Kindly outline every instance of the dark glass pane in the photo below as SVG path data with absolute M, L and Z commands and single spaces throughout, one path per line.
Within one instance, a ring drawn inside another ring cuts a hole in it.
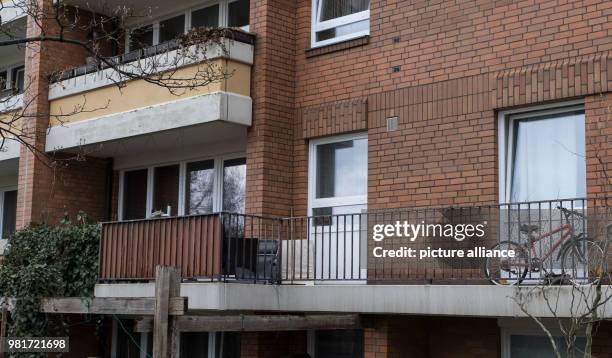
M 192 12 L 192 17 L 191 19 L 192 23 L 192 27 L 196 28 L 199 27 L 215 28 L 219 26 L 219 5 L 218 4 L 201 9 Z
M 158 167 L 154 169 L 153 201 L 153 212 L 161 211 L 163 214 L 167 214 L 174 216 L 178 214 L 178 203 L 179 181 L 179 165 L 170 165 L 172 166 Z
M 322 1 L 321 8 L 321 17 L 320 21 L 324 21 L 333 19 L 357 13 L 363 11 L 368 10 L 370 4 L 370 0 L 319 0 Z
M 227 160 L 224 162 L 223 179 L 223 211 L 238 213 L 245 213 L 245 196 L 246 174 L 246 159 L 235 159 L 233 160 Z
M 141 49 L 148 47 L 153 45 L 153 25 L 148 25 L 132 30 L 130 34 L 130 51 Z
M 18 93 L 22 93 L 24 90 L 24 66 L 21 66 L 14 69 L 13 70 L 12 77 L 13 87 L 17 92 Z
M 216 352 L 216 358 L 240 358 L 240 334 L 235 332 L 219 332 L 216 336 L 217 347 Z
M 339 197 L 359 195 L 365 195 L 367 190 L 367 142 L 364 138 L 346 141 L 317 145 L 316 160 L 317 169 L 316 182 L 316 198 L 324 198 Z
M 185 15 L 180 15 L 160 22 L 159 39 L 159 43 L 163 43 L 177 38 L 180 35 L 184 33 L 185 21 Z
M 135 358 L 140 356 L 140 353 L 138 345 L 136 345 L 140 343 L 140 335 L 133 331 L 134 324 L 134 320 L 124 319 L 117 319 L 117 336 L 117 352 L 116 357 L 133 357 Z
M 208 332 L 187 332 L 181 333 L 180 342 L 180 357 L 185 358 L 208 357 Z
M 212 213 L 213 209 L 214 167 L 214 160 L 209 160 L 207 161 L 195 162 L 187 164 L 186 187 L 186 212 L 188 215 Z
M 16 209 L 17 195 L 17 191 L 5 191 L 4 194 L 3 208 L 2 233 L 2 238 L 6 238 L 10 237 L 14 233 L 16 224 Z
M 147 178 L 147 169 L 142 169 L 140 170 L 128 171 L 124 173 L 123 202 L 123 219 L 126 220 L 142 219 L 146 217 Z
M 0 74 L 0 90 L 3 90 L 7 88 L 7 71 L 1 71 Z
M 317 331 L 315 339 L 315 356 L 318 358 L 363 358 L 363 330 L 329 330 L 327 331 Z
M 228 3 L 228 27 L 241 27 L 249 25 L 249 10 L 250 6 L 249 4 L 249 0 L 239 0 Z

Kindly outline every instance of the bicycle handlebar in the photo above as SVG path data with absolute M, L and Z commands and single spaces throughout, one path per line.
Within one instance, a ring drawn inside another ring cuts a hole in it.
M 571 215 L 575 215 L 582 218 L 585 218 L 585 215 L 579 212 L 565 208 L 561 206 L 557 206 L 557 209 L 561 210 L 568 218 Z

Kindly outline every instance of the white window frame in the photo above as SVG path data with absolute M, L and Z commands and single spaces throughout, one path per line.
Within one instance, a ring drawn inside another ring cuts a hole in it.
M 511 358 L 511 340 L 512 335 L 535 336 L 548 337 L 544 331 L 540 328 L 535 326 L 529 322 L 526 322 L 522 319 L 518 319 L 519 321 L 500 328 L 501 334 L 501 358 Z M 554 337 L 563 337 L 558 327 L 545 321 L 545 325 Z M 585 338 L 585 331 L 579 330 L 576 334 L 577 337 Z M 500 320 L 500 324 L 506 324 L 507 320 L 505 319 Z
M 219 27 L 226 27 L 228 23 L 228 17 L 229 13 L 228 8 L 228 4 L 239 0 L 216 0 L 214 1 L 207 1 L 178 12 L 173 12 L 156 18 L 152 20 L 140 22 L 129 26 L 125 40 L 125 54 L 133 50 L 130 47 L 131 33 L 135 30 L 144 26 L 152 25 L 153 29 L 153 46 L 160 44 L 159 37 L 160 23 L 168 19 L 181 15 L 185 15 L 185 22 L 184 33 L 188 32 L 191 28 L 192 21 L 191 16 L 192 12 L 219 4 Z M 249 25 L 244 26 L 240 29 L 249 32 Z
M 0 72 L 6 71 L 7 72 L 6 85 L 6 89 L 13 89 L 14 85 L 13 78 L 13 73 L 15 69 L 21 67 L 25 66 L 25 64 L 23 63 L 19 63 L 10 65 L 0 67 Z M 24 71 L 24 81 L 25 79 L 25 67 L 21 70 Z
M 327 198 L 316 198 L 316 180 L 317 176 L 316 149 L 318 145 L 322 145 L 340 142 L 350 140 L 366 140 L 366 145 L 368 137 L 366 133 L 360 133 L 356 134 L 349 134 L 316 139 L 311 140 L 309 144 L 309 169 L 308 200 L 308 209 L 309 215 L 313 215 L 313 209 L 328 207 L 334 207 L 354 205 L 363 205 L 367 207 L 367 180 L 366 182 L 365 195 L 361 195 Z M 367 170 L 367 151 L 366 153 L 366 172 Z
M 175 216 L 186 216 L 185 204 L 186 186 L 187 164 L 195 162 L 206 161 L 214 161 L 214 166 L 213 209 L 213 213 L 219 212 L 223 210 L 223 176 L 224 162 L 228 160 L 246 158 L 245 153 L 233 153 L 209 157 L 202 157 L 185 160 L 160 163 L 145 166 L 133 167 L 121 169 L 119 174 L 118 209 L 118 221 L 124 220 L 123 216 L 124 188 L 125 173 L 136 170 L 147 169 L 146 219 L 151 218 L 153 210 L 154 168 L 176 165 L 179 165 L 179 171 L 178 210 Z
M 518 119 L 529 117 L 536 115 L 559 114 L 580 110 L 584 110 L 584 99 L 576 100 L 557 103 L 503 111 L 498 113 L 498 151 L 499 203 L 510 203 L 511 199 L 510 195 L 511 193 L 513 156 L 512 153 L 514 132 L 514 121 Z
M 312 0 L 311 29 L 311 48 L 321 47 L 359 37 L 365 36 L 370 34 L 370 28 L 369 24 L 370 14 L 370 9 L 353 14 L 325 21 L 319 21 L 322 9 L 322 0 Z M 368 20 L 368 26 L 367 30 L 359 31 L 349 34 L 344 35 L 321 41 L 316 41 L 316 34 L 318 32 L 362 21 Z

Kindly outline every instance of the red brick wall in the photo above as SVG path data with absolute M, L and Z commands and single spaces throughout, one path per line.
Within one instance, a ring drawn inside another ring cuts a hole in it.
M 496 318 L 460 318 L 397 316 L 377 318 L 376 327 L 365 330 L 365 358 L 459 358 L 463 357 L 476 358 L 494 358 L 500 356 L 500 336 Z
M 604 104 L 595 104 L 596 98 L 612 89 L 612 5 L 605 1 L 468 1 L 460 5 L 445 1 L 390 2 L 373 0 L 371 6 L 371 39 L 328 53 L 322 50 L 305 51 L 310 45 L 311 1 L 298 1 L 296 59 L 293 185 L 293 208 L 296 215 L 306 214 L 307 203 L 308 137 L 367 129 L 369 142 L 369 179 L 368 204 L 370 209 L 494 202 L 498 201 L 497 111 L 504 108 L 586 97 L 587 122 L 598 120 L 599 129 L 611 120 L 603 118 Z M 337 126 L 347 117 L 328 109 L 364 98 L 367 103 L 367 126 L 361 117 L 353 117 L 351 125 Z M 593 180 L 595 166 L 589 165 L 589 194 L 604 192 Z M 387 133 L 385 118 L 394 116 L 399 118 L 399 131 Z M 610 142 L 604 139 L 600 144 L 606 152 Z M 593 129 L 587 136 L 604 138 Z M 391 72 L 394 66 L 400 66 L 400 72 Z
M 293 158 L 292 148 L 295 74 L 294 70 L 295 54 L 295 23 L 296 19 L 295 0 L 264 0 L 251 2 L 250 22 L 250 30 L 256 33 L 255 58 L 252 80 L 253 124 L 248 133 L 246 157 L 247 158 L 246 209 L 248 213 L 289 215 L 291 211 L 292 180 L 291 175 Z

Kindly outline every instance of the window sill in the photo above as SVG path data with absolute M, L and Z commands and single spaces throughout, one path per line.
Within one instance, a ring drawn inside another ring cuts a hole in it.
M 318 47 L 310 48 L 305 50 L 306 58 L 309 58 L 317 56 L 335 52 L 366 45 L 369 43 L 369 35 L 365 35 L 360 37 L 347 40 L 340 42 L 322 46 Z

